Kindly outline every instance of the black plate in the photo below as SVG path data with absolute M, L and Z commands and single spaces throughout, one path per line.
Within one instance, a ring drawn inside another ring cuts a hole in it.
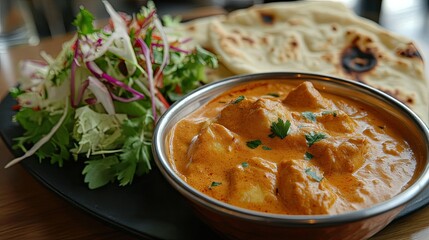
M 62 168 L 49 164 L 47 161 L 40 163 L 34 158 L 29 158 L 20 163 L 37 179 L 53 191 L 73 204 L 93 215 L 126 231 L 143 237 L 159 239 L 217 239 L 217 235 L 194 215 L 190 206 L 187 201 L 168 184 L 154 164 L 154 169 L 147 175 L 136 179 L 131 186 L 119 187 L 113 184 L 94 190 L 89 190 L 84 182 L 81 173 L 83 165 L 72 161 Z M 12 122 L 12 116 L 16 113 L 11 109 L 15 102 L 11 96 L 7 96 L 0 104 L 0 133 L 9 149 L 13 138 L 20 135 L 21 129 L 17 124 Z M 429 203 L 429 185 L 423 192 L 402 211 L 396 219 L 414 212 Z

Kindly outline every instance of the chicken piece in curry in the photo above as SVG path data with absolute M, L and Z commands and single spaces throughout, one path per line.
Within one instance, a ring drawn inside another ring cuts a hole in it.
M 171 131 L 167 140 L 169 159 L 175 169 L 186 182 L 203 193 L 226 203 L 253 210 L 272 213 L 301 215 L 316 214 L 335 214 L 364 208 L 388 199 L 401 192 L 411 183 L 417 163 L 413 151 L 397 129 L 374 108 L 351 99 L 319 91 L 309 82 L 304 82 L 296 86 L 285 82 L 261 81 L 246 84 L 235 88 L 217 97 L 175 125 Z

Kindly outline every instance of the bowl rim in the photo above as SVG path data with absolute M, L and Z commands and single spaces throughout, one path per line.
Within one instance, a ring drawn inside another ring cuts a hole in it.
M 389 95 L 371 86 L 359 82 L 330 75 L 302 72 L 267 72 L 260 73 L 237 75 L 213 82 L 194 90 L 175 103 L 161 116 L 156 125 L 154 132 L 152 144 L 152 150 L 155 162 L 164 177 L 174 189 L 178 191 L 188 199 L 211 210 L 221 214 L 244 219 L 250 221 L 269 222 L 272 224 L 304 225 L 313 226 L 331 225 L 341 223 L 357 221 L 375 216 L 397 208 L 401 208 L 420 193 L 429 183 L 429 159 L 427 159 L 426 163 L 419 177 L 415 179 L 415 182 L 406 189 L 388 200 L 375 204 L 370 207 L 358 210 L 343 213 L 328 215 L 292 215 L 260 212 L 239 207 L 226 203 L 208 196 L 200 192 L 189 185 L 176 173 L 169 163 L 168 157 L 161 150 L 159 146 L 163 146 L 165 142 L 164 133 L 169 120 L 174 114 L 184 108 L 194 97 L 208 92 L 214 89 L 222 87 L 225 85 L 232 84 L 225 91 L 240 84 L 251 81 L 271 80 L 285 80 L 293 78 L 298 78 L 303 80 L 328 80 L 355 88 L 368 93 L 373 97 L 380 98 L 394 105 L 401 113 L 410 117 L 415 126 L 426 140 L 426 148 L 427 158 L 429 158 L 429 130 L 423 121 L 410 109 L 406 105 Z M 209 99 L 214 99 L 215 95 Z

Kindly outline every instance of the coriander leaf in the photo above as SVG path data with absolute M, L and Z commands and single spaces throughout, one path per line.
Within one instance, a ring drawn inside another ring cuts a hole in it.
M 148 101 L 140 100 L 139 101 L 125 102 L 113 101 L 116 112 L 117 113 L 127 114 L 129 116 L 134 117 L 138 117 L 145 116 L 150 110 L 150 105 L 145 103 Z
M 316 120 L 316 116 L 313 112 L 307 111 L 306 112 L 302 112 L 301 115 L 305 118 L 313 122 L 317 121 Z
M 15 116 L 15 120 L 21 125 L 24 130 L 24 134 L 20 137 L 14 139 L 15 143 L 13 147 L 15 149 L 20 149 L 25 152 L 28 150 L 24 147 L 28 144 L 33 145 L 50 132 L 53 127 L 57 124 L 61 117 L 61 114 L 52 115 L 50 112 L 42 110 L 34 110 L 30 108 L 22 108 Z M 69 160 L 70 156 L 68 149 L 71 148 L 70 134 L 73 128 L 73 122 L 72 111 L 69 111 L 66 116 L 62 124 L 49 140 L 49 141 L 42 145 L 35 153 L 35 154 L 41 162 L 44 158 L 49 158 L 51 164 L 57 164 L 61 167 L 65 161 Z
M 305 160 L 310 160 L 314 157 L 311 153 L 307 152 L 305 152 L 304 157 Z
M 317 173 L 312 170 L 310 169 L 312 168 L 306 168 L 305 171 L 305 173 L 311 177 L 313 179 L 318 182 L 321 182 L 322 181 L 324 177 L 322 175 L 322 177 L 317 175 Z
M 207 81 L 206 70 L 207 67 L 213 68 L 217 68 L 218 65 L 216 56 L 197 46 L 196 50 L 189 54 L 178 52 L 170 52 L 170 61 L 163 71 L 163 79 L 164 86 L 161 90 L 164 96 L 168 96 L 172 102 L 171 96 L 178 99 L 185 94 L 188 93 L 198 87 L 203 83 Z M 155 62 L 154 67 L 156 68 L 162 62 L 163 56 L 162 48 L 155 48 L 153 51 Z
M 14 87 L 10 89 L 10 93 L 13 98 L 16 98 L 23 93 L 24 93 L 24 91 L 17 87 Z
M 199 46 L 197 46 L 196 49 L 196 60 L 202 65 L 207 65 L 211 68 L 217 68 L 218 66 L 218 62 L 216 56 L 212 53 Z
M 258 147 L 258 146 L 262 144 L 261 140 L 254 140 L 246 142 L 246 144 L 249 148 L 254 149 Z
M 240 102 L 245 99 L 245 97 L 241 95 L 242 96 L 238 96 L 232 103 L 232 104 L 236 104 Z
M 218 186 L 222 184 L 221 182 L 212 182 L 211 184 L 211 188 L 212 187 Z
M 78 34 L 84 34 L 82 35 L 90 34 L 95 32 L 94 25 L 93 27 L 94 16 L 87 10 L 83 7 L 80 7 L 80 10 L 76 17 L 77 18 L 73 21 L 73 25 L 76 26 Z
M 150 161 L 152 160 L 151 145 L 151 140 L 153 133 L 153 119 L 150 111 L 139 111 L 144 116 L 129 119 L 122 115 L 118 114 L 114 115 L 100 114 L 83 107 L 78 109 L 76 114 L 79 118 L 76 123 L 78 126 L 74 132 L 79 144 L 83 144 L 74 149 L 75 153 L 86 153 L 91 160 L 86 162 L 91 165 L 83 173 L 90 188 L 95 188 L 100 187 L 109 182 L 118 181 L 120 186 L 131 184 L 135 176 L 139 176 L 150 171 L 151 167 Z M 113 155 L 116 160 L 111 160 L 105 164 L 90 161 L 98 156 L 90 154 L 97 151 L 105 155 L 110 154 L 109 149 L 115 153 L 120 149 L 120 153 Z M 95 174 L 98 168 L 101 172 L 100 175 Z M 92 175 L 87 177 L 88 174 Z
M 124 144 L 123 151 L 120 155 L 120 159 L 121 161 L 116 168 L 117 172 L 117 179 L 121 185 L 119 186 L 124 186 L 128 184 L 132 183 L 134 176 L 136 175 L 138 176 L 147 173 L 151 170 L 151 166 L 150 161 L 152 158 L 151 150 L 151 146 L 149 142 L 142 141 L 140 138 L 135 136 L 136 137 L 129 137 Z
M 146 34 L 144 40 L 147 46 L 151 46 L 152 42 L 153 30 L 155 29 L 150 28 L 148 30 L 147 28 Z M 162 54 L 158 51 L 153 51 L 155 62 L 156 63 L 161 64 L 162 62 L 162 58 L 163 58 Z
M 272 122 L 271 128 L 272 134 L 269 135 L 269 137 L 273 138 L 276 136 L 281 137 L 279 138 L 283 139 L 288 135 L 290 128 L 291 123 L 290 122 L 289 120 L 285 120 L 287 121 L 285 122 L 281 119 L 279 117 L 277 122 Z
M 219 186 L 223 183 L 220 182 L 217 182 L 213 181 L 209 187 L 209 189 L 213 189 L 211 188 Z
M 151 161 L 153 157 L 151 149 L 151 142 L 153 131 L 153 119 L 149 110 L 145 116 L 124 121 L 122 128 L 123 130 L 123 135 L 126 139 L 122 148 L 124 152 L 119 155 L 120 162 L 116 168 L 117 172 L 117 179 L 122 187 L 123 186 L 132 183 L 133 179 L 135 175 L 139 176 L 143 174 L 148 173 L 151 169 Z
M 327 138 L 326 134 L 325 134 L 321 132 L 315 133 L 317 132 L 311 132 L 306 134 L 305 135 L 305 136 L 308 147 L 310 147 L 315 143 L 326 138 Z
M 262 146 L 262 149 L 265 150 L 271 150 L 273 149 L 267 146 Z
M 71 60 L 70 62 L 68 58 L 66 63 L 65 63 L 67 67 L 63 68 L 63 69 L 59 71 L 56 75 L 53 76 L 51 81 L 52 81 L 55 86 L 61 86 L 61 85 L 65 80 L 69 78 L 71 70 L 68 67 L 71 63 Z
M 279 97 L 281 96 L 277 93 L 268 93 L 266 94 L 274 97 Z
M 337 116 L 338 112 L 337 110 L 332 110 L 330 111 L 324 111 L 320 114 L 325 115 L 333 115 L 335 118 Z
M 166 27 L 176 27 L 180 25 L 181 21 L 182 20 L 180 16 L 176 16 L 174 17 L 170 15 L 164 15 L 162 18 L 163 25 Z
M 86 165 L 83 170 L 81 174 L 85 175 L 84 182 L 87 183 L 90 189 L 95 189 L 105 185 L 110 182 L 115 178 L 116 172 L 114 167 L 119 161 L 116 156 L 110 156 L 103 158 L 94 160 L 90 160 L 85 162 Z
M 246 162 L 242 162 L 241 165 L 243 168 L 246 168 L 250 165 Z

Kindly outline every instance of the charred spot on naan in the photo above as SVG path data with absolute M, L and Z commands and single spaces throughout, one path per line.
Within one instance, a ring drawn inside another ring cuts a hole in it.
M 298 41 L 294 38 L 292 38 L 292 40 L 290 42 L 291 47 L 293 48 L 297 48 L 298 46 Z
M 256 41 L 252 39 L 252 38 L 244 36 L 242 36 L 241 39 L 251 45 L 253 45 L 255 42 Z
M 374 68 L 377 64 L 377 59 L 375 55 L 370 49 L 366 49 L 370 51 L 363 51 L 358 47 L 355 44 L 344 49 L 341 56 L 342 66 L 346 73 L 353 75 L 353 73 L 360 73 L 367 72 Z
M 191 32 L 191 33 L 196 31 L 197 30 L 195 26 L 191 25 L 189 26 L 187 26 L 186 29 L 187 31 Z
M 263 12 L 259 12 L 259 15 L 262 23 L 268 25 L 273 25 L 275 21 L 275 16 L 271 13 L 265 12 L 261 11 Z
M 379 54 L 373 40 L 370 37 L 353 30 L 348 30 L 345 37 L 349 39 L 349 44 L 345 47 L 341 53 L 341 66 L 344 72 L 355 80 L 357 81 L 364 82 L 361 75 L 375 69 L 378 63 L 378 59 L 377 57 Z
M 421 60 L 422 62 L 423 60 L 423 59 L 421 55 L 415 46 L 411 41 L 410 43 L 408 43 L 405 49 L 401 49 L 401 48 L 397 50 L 397 54 L 400 56 L 402 56 L 408 58 L 416 58 Z

